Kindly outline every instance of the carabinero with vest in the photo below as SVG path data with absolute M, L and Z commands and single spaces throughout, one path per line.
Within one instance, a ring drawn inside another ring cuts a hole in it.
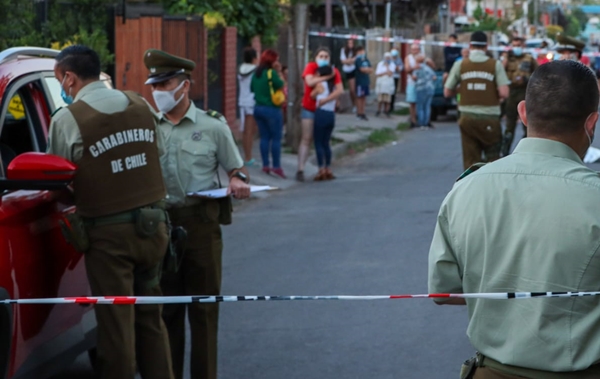
M 55 74 L 62 87 L 64 101 L 69 105 L 52 114 L 48 152 L 68 159 L 76 163 L 78 168 L 73 184 L 73 194 L 77 211 L 64 222 L 64 230 L 69 240 L 84 254 L 85 264 L 92 296 L 162 296 L 159 284 L 161 264 L 167 249 L 169 236 L 163 202 L 166 194 L 160 166 L 161 135 L 156 131 L 154 114 L 147 103 L 137 94 L 109 89 L 100 80 L 100 62 L 97 54 L 86 46 L 74 45 L 65 49 L 56 57 Z M 133 379 L 138 368 L 143 378 L 173 378 L 167 332 L 161 317 L 162 305 L 96 306 L 98 369 L 102 379 Z
M 173 225 L 187 229 L 188 237 L 181 267 L 178 272 L 163 275 L 161 286 L 166 296 L 185 295 L 220 295 L 223 244 L 220 225 L 231 223 L 231 198 L 213 199 L 193 197 L 190 193 L 211 189 L 221 185 L 218 170 L 219 165 L 223 167 L 229 177 L 228 192 L 236 198 L 247 198 L 250 193 L 247 174 L 231 131 L 223 116 L 214 111 L 206 112 L 197 108 L 190 98 L 191 78 L 195 65 L 193 61 L 154 49 L 145 52 L 143 59 L 149 73 L 146 84 L 151 86 L 154 102 L 159 111 L 158 118 L 158 128 L 165 140 L 166 152 L 160 159 L 167 189 L 167 208 Z M 165 304 L 163 315 L 169 334 L 175 378 L 182 379 L 185 347 L 185 319 L 187 311 L 191 332 L 191 378 L 217 379 L 217 350 L 218 304 Z
M 509 90 L 509 95 L 505 102 L 506 124 L 502 145 L 502 155 L 505 156 L 509 154 L 514 137 L 516 126 L 519 119 L 517 107 L 520 102 L 525 100 L 525 94 L 528 81 L 538 65 L 536 60 L 530 54 L 523 51 L 525 39 L 521 37 L 514 37 L 512 43 L 512 48 L 504 58 L 502 62 L 506 70 L 507 76 L 510 81 Z M 523 125 L 524 137 L 527 137 L 527 130 L 525 125 Z
M 485 33 L 479 31 L 473 33 L 471 37 L 469 58 L 454 63 L 444 87 L 444 96 L 453 98 L 459 85 L 460 100 L 459 104 L 460 118 L 458 122 L 460 129 L 463 154 L 463 165 L 465 169 L 478 162 L 490 162 L 499 158 L 502 139 L 502 132 L 499 118 L 500 114 L 500 100 L 508 96 L 508 86 L 509 82 L 505 71 L 500 62 L 486 55 L 487 43 L 487 37 Z

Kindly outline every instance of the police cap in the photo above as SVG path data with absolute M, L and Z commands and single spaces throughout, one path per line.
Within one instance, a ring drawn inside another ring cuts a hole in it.
M 559 51 L 562 50 L 577 51 L 582 52 L 585 47 L 585 42 L 579 40 L 565 35 L 559 32 L 556 37 L 556 39 L 558 44 L 555 46 L 555 50 Z
M 144 63 L 150 72 L 147 80 L 144 84 L 152 84 L 162 82 L 170 79 L 180 74 L 185 74 L 190 75 L 196 65 L 193 61 L 173 55 L 157 49 L 149 49 L 144 54 Z

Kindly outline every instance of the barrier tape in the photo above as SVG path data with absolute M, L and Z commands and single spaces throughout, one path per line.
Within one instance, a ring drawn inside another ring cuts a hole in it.
M 362 35 L 348 34 L 343 34 L 311 31 L 308 35 L 323 37 L 348 39 L 363 40 L 369 40 L 383 42 L 412 44 L 427 45 L 445 47 L 454 47 L 469 48 L 469 43 L 456 43 L 440 41 L 431 41 L 416 39 L 408 39 L 400 37 L 370 37 L 368 38 Z M 529 48 L 525 48 L 524 51 L 530 53 L 545 54 L 556 51 L 549 49 Z M 488 50 L 493 51 L 499 51 L 503 52 L 512 50 L 510 46 L 488 46 Z M 600 56 L 600 52 L 589 52 L 582 54 L 586 56 Z
M 600 291 L 594 292 L 510 292 L 488 293 L 462 293 L 451 294 L 447 293 L 425 294 L 386 295 L 348 296 L 343 295 L 325 296 L 163 296 L 157 297 L 135 296 L 80 297 L 47 298 L 29 299 L 8 299 L 0 300 L 0 304 L 180 304 L 234 302 L 259 301 L 287 301 L 310 300 L 388 300 L 400 299 L 434 298 L 492 299 L 496 300 L 505 299 L 550 298 L 564 298 L 594 296 L 600 295 Z

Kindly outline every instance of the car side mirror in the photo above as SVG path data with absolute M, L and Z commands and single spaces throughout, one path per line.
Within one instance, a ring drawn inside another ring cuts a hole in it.
M 7 170 L 7 180 L 0 180 L 0 189 L 5 190 L 55 190 L 65 188 L 69 183 L 73 181 L 77 168 L 75 164 L 61 157 L 49 154 L 33 152 L 28 152 L 17 156 L 9 163 Z

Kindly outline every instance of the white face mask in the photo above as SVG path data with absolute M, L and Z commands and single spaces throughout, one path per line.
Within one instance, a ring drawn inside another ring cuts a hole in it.
M 177 104 L 179 104 L 184 97 L 183 92 L 179 98 L 180 99 L 175 100 L 175 93 L 182 88 L 186 81 L 184 81 L 174 89 L 170 91 L 162 91 L 156 90 L 152 92 L 153 97 L 157 107 L 159 111 L 163 113 L 167 113 L 171 111 Z

